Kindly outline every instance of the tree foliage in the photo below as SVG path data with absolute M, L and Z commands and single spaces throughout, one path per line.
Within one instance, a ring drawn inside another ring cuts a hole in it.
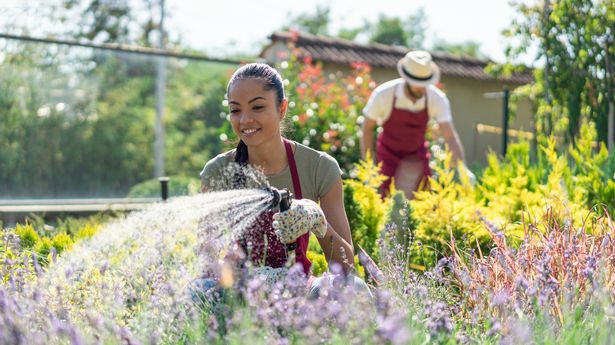
M 516 41 L 506 52 L 512 60 L 536 48 L 536 57 L 544 66 L 538 69 L 536 78 L 539 84 L 537 89 L 538 111 L 537 126 L 539 131 L 563 135 L 571 142 L 578 133 L 582 119 L 585 118 L 596 123 L 599 141 L 606 141 L 609 107 L 613 109 L 615 83 L 613 62 L 615 58 L 614 34 L 615 22 L 615 2 L 608 0 L 546 0 L 527 5 L 521 2 L 515 5 L 520 16 L 505 33 Z
M 0 196 L 5 197 L 21 197 L 124 196 L 133 185 L 153 177 L 153 152 L 155 105 L 155 78 L 156 64 L 154 59 L 131 54 L 114 54 L 97 50 L 1 40 L 3 54 L 0 63 L 0 137 Z M 169 59 L 165 116 L 166 128 L 165 160 L 168 174 L 196 177 L 206 161 L 221 150 L 218 128 L 225 119 L 220 117 L 228 70 L 236 67 L 222 64 L 191 62 Z M 147 0 L 134 2 L 93 0 L 84 2 L 58 0 L 41 7 L 40 13 L 48 13 L 61 22 L 72 23 L 65 28 L 68 37 L 106 42 L 136 43 L 147 45 L 156 18 L 154 8 L 159 1 Z M 139 15 L 139 22 L 131 18 L 143 7 L 150 9 Z
M 330 15 L 330 7 L 326 6 L 317 6 L 315 12 L 316 13 L 303 13 L 291 18 L 288 24 L 284 26 L 284 29 L 294 29 L 306 32 L 315 35 L 329 35 L 329 25 L 331 20 Z
M 427 18 L 425 10 L 421 8 L 406 18 L 381 14 L 376 21 L 372 22 L 365 20 L 363 24 L 355 27 L 342 27 L 334 34 L 329 31 L 331 21 L 330 8 L 318 6 L 315 12 L 302 14 L 292 17 L 282 29 L 287 30 L 292 28 L 315 35 L 333 36 L 353 41 L 365 39 L 370 42 L 408 47 L 412 49 L 425 49 L 425 43 L 428 32 Z M 450 43 L 442 39 L 437 39 L 431 49 L 435 51 L 443 51 L 458 55 L 474 57 L 483 57 L 480 51 L 480 44 L 476 42 Z
M 460 43 L 450 43 L 441 39 L 436 40 L 431 49 L 438 52 L 446 52 L 458 56 L 478 58 L 484 58 L 485 56 L 481 53 L 480 48 L 480 43 L 473 41 L 468 41 Z
M 143 46 L 158 46 L 161 16 L 161 0 L 140 0 L 136 1 L 124 0 L 61 0 L 64 15 L 73 24 L 77 23 L 77 25 L 67 25 L 70 36 L 97 42 L 120 43 L 137 44 Z
M 377 22 L 368 25 L 367 29 L 370 33 L 370 42 L 382 43 L 382 44 L 406 46 L 415 49 L 420 48 L 424 46 L 425 35 L 427 27 L 425 13 L 423 9 L 419 9 L 416 13 L 410 16 L 405 20 L 395 16 L 389 17 L 381 14 Z
M 118 55 L 79 51 L 12 42 L 5 46 L 5 59 L 0 65 L 0 107 L 6 111 L 0 112 L 0 184 L 1 197 L 25 197 L 124 196 L 133 185 L 153 177 L 153 149 L 155 109 L 153 60 L 127 55 Z M 225 119 L 220 117 L 227 69 L 234 67 L 220 64 L 188 63 L 170 59 L 166 111 L 167 137 L 165 149 L 167 174 L 197 177 L 206 161 L 221 150 L 218 128 Z

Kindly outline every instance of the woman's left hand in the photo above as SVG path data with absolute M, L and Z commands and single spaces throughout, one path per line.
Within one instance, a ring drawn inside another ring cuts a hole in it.
M 324 213 L 314 201 L 307 199 L 293 200 L 290 208 L 286 211 L 277 213 L 272 216 L 274 220 L 272 225 L 277 235 L 283 243 L 292 243 L 300 236 L 310 231 L 320 238 L 325 236 L 327 229 L 327 222 Z

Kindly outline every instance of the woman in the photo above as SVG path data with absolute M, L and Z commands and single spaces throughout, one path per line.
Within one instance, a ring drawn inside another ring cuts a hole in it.
M 215 184 L 221 180 L 227 166 L 236 163 L 258 168 L 266 177 L 270 185 L 279 189 L 287 188 L 293 193 L 294 199 L 288 211 L 272 214 L 266 212 L 239 243 L 235 249 L 244 253 L 255 266 L 264 267 L 267 272 L 283 273 L 287 266 L 286 261 L 294 256 L 296 262 L 302 265 L 305 273 L 309 276 L 311 264 L 306 255 L 310 231 L 315 234 L 329 263 L 339 263 L 346 274 L 353 272 L 354 256 L 350 229 L 343 203 L 343 189 L 340 169 L 336 161 L 328 155 L 282 137 L 281 124 L 286 115 L 288 104 L 284 91 L 282 78 L 276 70 L 265 64 L 253 63 L 239 68 L 232 76 L 227 88 L 228 103 L 232 128 L 240 140 L 237 148 L 219 155 L 207 163 L 201 173 L 202 191 L 206 192 L 213 189 Z M 332 285 L 334 276 L 326 275 L 315 279 L 308 279 L 311 296 L 317 295 L 322 284 Z M 352 285 L 366 291 L 366 283 L 351 275 Z M 242 187 L 245 176 L 235 176 L 232 188 Z

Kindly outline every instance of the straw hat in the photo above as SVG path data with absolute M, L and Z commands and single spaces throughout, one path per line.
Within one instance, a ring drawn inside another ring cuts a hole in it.
M 440 77 L 440 71 L 436 64 L 432 60 L 431 53 L 424 51 L 417 50 L 409 52 L 398 62 L 397 67 L 400 76 L 408 82 L 411 86 L 425 87 L 432 85 L 438 82 Z

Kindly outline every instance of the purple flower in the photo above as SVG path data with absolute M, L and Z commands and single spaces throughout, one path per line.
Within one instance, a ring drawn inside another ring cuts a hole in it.
M 393 344 L 404 344 L 408 343 L 412 335 L 406 325 L 406 317 L 400 314 L 396 314 L 391 316 L 381 319 L 378 326 L 377 333 L 381 338 Z
M 491 302 L 491 306 L 495 307 L 499 306 L 503 306 L 507 303 L 510 298 L 510 294 L 506 291 L 504 290 L 500 290 L 492 297 Z
M 425 311 L 427 317 L 426 321 L 426 325 L 432 336 L 434 337 L 441 333 L 448 333 L 452 332 L 453 328 L 453 324 L 450 316 L 450 312 L 447 305 L 441 302 L 436 302 L 428 307 Z

